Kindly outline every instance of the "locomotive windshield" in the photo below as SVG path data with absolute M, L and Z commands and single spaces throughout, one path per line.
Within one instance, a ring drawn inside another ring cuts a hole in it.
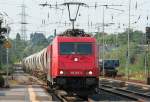
M 92 43 L 79 43 L 67 42 L 63 42 L 65 43 L 60 43 L 60 54 L 92 54 Z
M 74 43 L 60 43 L 60 54 L 75 54 L 74 45 Z

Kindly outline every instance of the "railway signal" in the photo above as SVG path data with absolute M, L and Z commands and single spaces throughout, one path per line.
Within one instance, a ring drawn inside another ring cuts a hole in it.
M 7 32 L 7 28 L 2 28 L 2 24 L 3 22 L 4 21 L 0 20 L 0 44 L 3 44 L 6 39 L 5 35 L 3 34 Z
M 2 25 L 3 21 L 4 20 L 0 19 L 0 35 L 6 33 L 7 32 L 7 28 L 5 28 L 3 27 L 2 29 Z

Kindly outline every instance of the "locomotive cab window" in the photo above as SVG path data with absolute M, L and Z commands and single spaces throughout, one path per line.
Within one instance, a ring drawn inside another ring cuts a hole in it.
M 78 43 L 77 46 L 76 53 L 79 54 L 92 54 L 92 44 L 90 43 Z
M 75 54 L 74 45 L 74 43 L 60 43 L 60 54 Z
M 87 55 L 92 54 L 92 43 L 83 43 L 85 42 L 81 43 L 83 42 L 79 43 L 73 42 L 75 43 L 71 42 L 62 42 L 64 43 L 60 43 L 60 54 L 63 54 L 61 55 L 66 54 L 81 54 L 85 55 L 89 54 Z

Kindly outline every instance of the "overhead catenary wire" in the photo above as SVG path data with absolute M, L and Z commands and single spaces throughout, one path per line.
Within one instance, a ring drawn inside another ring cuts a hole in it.
M 121 17 L 122 15 L 128 14 L 126 13 L 127 9 L 126 10 L 124 8 L 127 7 L 127 4 L 126 1 L 120 1 L 119 4 L 124 4 L 125 5 L 125 7 L 123 7 L 123 10 L 125 10 L 125 12 L 123 14 L 121 14 Z M 44 1 L 41 0 L 39 1 L 36 0 L 36 1 L 33 0 L 32 1 L 37 2 L 36 5 L 40 4 L 38 2 L 44 2 L 47 1 L 47 3 L 51 3 L 51 1 L 45 0 Z M 140 8 L 140 3 L 139 0 L 136 1 L 137 2 L 137 8 L 138 8 L 138 10 L 140 10 L 139 8 Z M 88 0 L 84 2 L 90 2 L 91 4 L 90 5 L 94 5 L 95 4 L 95 1 L 89 1 Z M 97 2 L 96 5 L 99 5 L 102 4 L 102 1 L 96 1 Z M 61 1 L 60 0 L 57 0 L 57 4 L 58 4 L 57 6 L 62 3 L 60 3 Z M 108 4 L 108 2 L 111 4 L 113 4 L 113 1 L 108 1 L 105 3 Z M 52 1 L 52 3 L 54 3 L 54 5 L 56 5 L 56 1 Z M 135 21 L 131 21 L 134 22 L 137 20 L 136 17 L 131 17 L 131 18 L 135 18 Z M 144 19 L 143 15 L 141 15 L 141 17 L 142 19 L 140 19 L 141 20 Z M 136 25 L 140 24 L 141 22 L 136 23 Z M 127 25 L 127 22 L 124 23 L 125 25 Z M 120 22 L 121 25 L 123 21 Z M 115 14 L 114 14 L 114 18 L 115 18 Z M 93 9 L 96 9 L 93 7 Z M 113 11 L 113 12 L 116 12 L 116 11 Z M 114 20 L 114 22 L 117 20 Z M 30 9 L 31 7 L 29 7 Z M 117 9 L 119 8 L 117 7 Z M 31 18 L 33 18 L 32 16 Z M 36 21 L 36 19 L 34 21 Z M 55 26 L 54 24 L 53 26 Z M 134 6 L 135 7 L 136 5 Z M 134 8 L 132 7 L 132 8 Z M 40 19 L 40 17 L 39 18 Z M 122 3 L 123 2 L 123 3 Z M 136 3 L 135 3 L 136 4 Z M 53 6 L 53 5 L 52 5 Z M 116 7 L 115 7 L 116 8 Z M 38 17 L 38 16 L 37 16 Z M 146 19 L 146 18 L 145 18 Z M 119 22 L 119 21 L 118 21 Z M 122 28 L 121 28 L 122 29 Z

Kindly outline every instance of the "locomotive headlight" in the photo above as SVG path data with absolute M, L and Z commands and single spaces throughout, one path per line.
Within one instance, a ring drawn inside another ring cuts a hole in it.
M 65 73 L 61 70 L 60 73 L 61 75 Z
M 78 60 L 78 58 L 74 58 L 74 61 L 77 62 Z
M 91 75 L 94 73 L 91 71 L 88 72 L 90 76 Z

